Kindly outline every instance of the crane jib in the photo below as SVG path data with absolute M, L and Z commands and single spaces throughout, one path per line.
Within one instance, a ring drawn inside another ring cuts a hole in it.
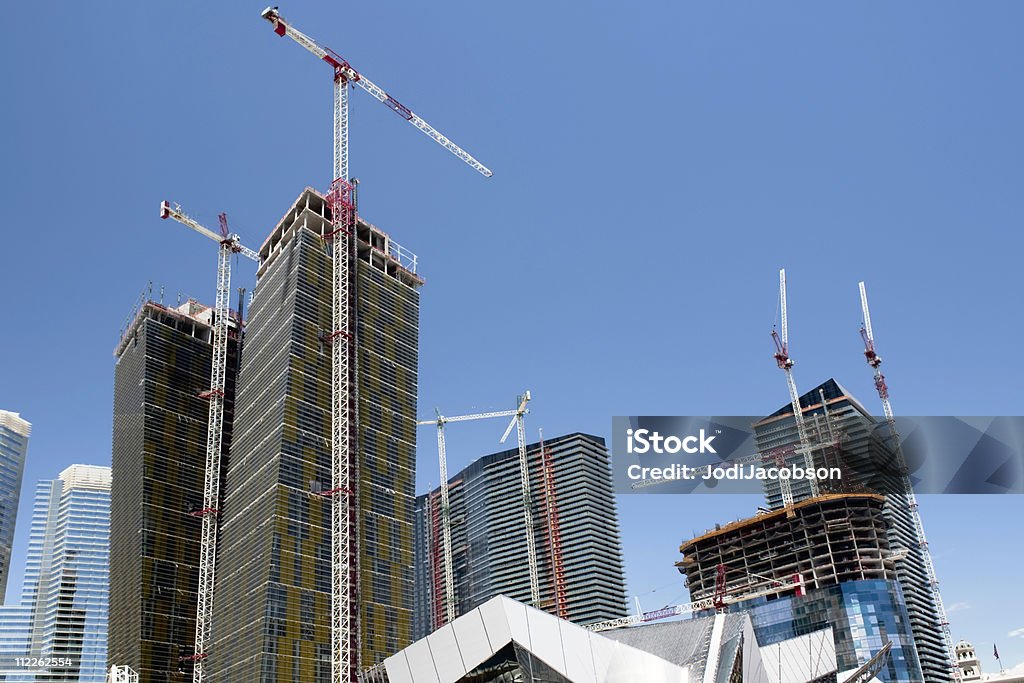
M 389 95 L 386 98 L 383 102 L 386 106 L 396 112 L 396 113 L 407 121 L 411 121 L 413 117 L 411 110 L 406 107 Z

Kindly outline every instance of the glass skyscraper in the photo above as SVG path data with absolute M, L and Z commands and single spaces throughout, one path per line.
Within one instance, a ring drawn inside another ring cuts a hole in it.
M 103 683 L 105 677 L 108 603 L 108 573 L 110 468 L 73 464 L 55 479 L 39 482 L 36 487 L 24 582 L 20 605 L 0 610 L 0 677 L 7 681 L 78 681 L 84 683 Z
M 31 424 L 20 417 L 18 413 L 0 410 L 0 605 L 2 605 L 6 591 L 21 484 L 31 428 Z

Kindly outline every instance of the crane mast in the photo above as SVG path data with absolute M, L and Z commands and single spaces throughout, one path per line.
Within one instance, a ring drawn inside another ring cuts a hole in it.
M 774 356 L 778 366 L 785 374 L 800 446 L 803 450 L 805 467 L 813 469 L 813 458 L 809 448 L 810 443 L 797 389 L 792 372 L 794 363 L 789 354 L 787 295 L 785 268 L 779 271 L 780 321 L 781 336 L 774 328 L 771 335 L 776 348 Z M 794 504 L 791 487 L 787 479 L 780 478 L 780 487 L 782 492 L 784 508 Z M 819 494 L 817 481 L 811 476 L 808 480 L 812 497 Z
M 197 610 L 194 654 L 187 658 L 193 661 L 193 682 L 203 682 L 207 646 L 211 631 L 219 505 L 219 496 L 227 357 L 231 267 L 231 255 L 238 253 L 259 262 L 258 254 L 240 244 L 239 237 L 229 233 L 226 214 L 219 214 L 220 236 L 182 212 L 179 206 L 163 201 L 161 205 L 160 215 L 162 219 L 170 218 L 219 243 L 216 296 L 212 324 L 212 351 L 210 388 L 199 395 L 209 402 L 203 500 L 203 508 L 191 514 L 202 518 Z
M 449 496 L 447 461 L 446 456 L 445 423 L 458 422 L 510 416 L 516 414 L 514 410 L 480 413 L 451 417 L 446 417 L 437 412 L 437 417 L 433 420 L 419 420 L 416 425 L 436 425 L 440 476 L 440 489 L 442 552 L 442 570 L 444 575 L 445 597 L 445 611 L 442 624 L 449 622 L 455 618 L 455 601 Z
M 552 601 L 555 616 L 565 620 L 569 617 L 564 563 L 562 553 L 561 535 L 554 475 L 554 464 L 552 454 L 545 444 L 542 429 L 539 435 L 539 442 L 542 478 L 544 490 L 544 513 L 546 520 L 548 544 L 551 567 L 553 596 Z
M 531 604 L 536 607 L 540 606 L 540 598 L 539 575 L 530 490 L 529 468 L 527 455 L 524 416 L 528 412 L 526 407 L 531 398 L 530 390 L 518 398 L 519 404 L 514 416 L 502 437 L 499 443 L 504 443 L 514 426 L 517 432 L 518 450 L 521 484 L 521 494 L 523 506 L 530 585 Z
M 333 289 L 331 346 L 332 366 L 332 417 L 331 421 L 332 505 L 331 523 L 332 535 L 331 605 L 332 683 L 355 680 L 359 667 L 359 630 L 356 623 L 358 616 L 355 586 L 358 558 L 358 537 L 354 530 L 359 506 L 354 491 L 355 454 L 352 449 L 351 418 L 354 413 L 350 392 L 354 329 L 349 318 L 350 298 L 350 262 L 355 246 L 356 217 L 353 182 L 349 174 L 348 84 L 356 84 L 487 178 L 493 174 L 490 170 L 356 70 L 336 52 L 320 44 L 284 20 L 275 7 L 268 7 L 260 15 L 271 24 L 277 36 L 290 38 L 332 68 L 334 93 L 333 144 L 333 179 L 326 198 L 331 209 L 334 231 L 324 237 L 332 242 L 332 273 Z
M 882 360 L 876 349 L 865 285 L 863 281 L 859 283 L 859 289 L 863 320 L 860 333 L 864 346 L 864 354 L 868 365 L 872 368 L 875 386 L 881 401 L 891 437 L 899 469 L 902 492 L 915 529 L 930 590 L 938 615 L 952 675 L 955 681 L 960 681 L 961 677 L 947 615 L 939 588 L 939 583 L 925 533 L 917 501 L 913 489 L 889 397 L 889 392 L 885 377 L 881 370 Z

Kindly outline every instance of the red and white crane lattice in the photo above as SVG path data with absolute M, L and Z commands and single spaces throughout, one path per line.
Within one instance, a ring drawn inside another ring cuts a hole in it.
M 231 256 L 240 254 L 259 263 L 259 255 L 241 244 L 238 235 L 229 233 L 226 214 L 219 214 L 220 234 L 215 233 L 182 212 L 179 206 L 163 201 L 160 208 L 160 218 L 170 218 L 219 243 L 217 281 L 212 329 L 212 352 L 210 388 L 199 395 L 209 401 L 205 471 L 202 509 L 192 513 L 202 519 L 195 645 L 194 654 L 186 658 L 193 661 L 193 683 L 202 683 L 211 629 L 219 507 L 220 465 L 223 441 L 223 425 L 227 356 L 231 267 Z
M 780 291 L 780 323 L 781 335 L 773 328 L 771 335 L 776 348 L 774 356 L 779 368 L 784 369 L 800 446 L 804 454 L 805 467 L 809 469 L 813 467 L 813 458 L 809 449 L 810 443 L 797 389 L 792 372 L 794 363 L 789 354 L 788 322 L 786 280 L 785 269 L 779 271 Z M 789 480 L 780 477 L 781 489 L 784 507 L 792 506 L 794 501 Z M 812 497 L 817 496 L 819 491 L 816 479 L 811 476 L 808 480 Z
M 443 615 L 439 613 L 435 615 L 434 628 L 438 627 L 456 618 L 455 602 L 449 494 L 445 431 L 445 424 L 453 422 L 460 422 L 516 415 L 516 410 L 479 413 L 452 417 L 443 416 L 438 411 L 436 419 L 418 421 L 416 425 L 436 425 L 440 476 L 440 510 L 442 546 L 441 562 L 444 579 L 444 593 L 445 597 Z
M 354 589 L 358 557 L 357 536 L 354 529 L 356 503 L 352 478 L 354 455 L 351 448 L 350 368 L 354 334 L 349 318 L 349 260 L 354 244 L 356 221 L 352 182 L 349 175 L 348 126 L 348 84 L 360 87 L 486 177 L 493 175 L 490 170 L 356 70 L 338 54 L 304 34 L 283 19 L 275 7 L 269 7 L 261 13 L 280 37 L 289 37 L 332 68 L 334 89 L 333 141 L 334 145 L 333 177 L 327 199 L 332 211 L 333 234 L 326 236 L 333 241 L 332 274 L 333 283 L 332 382 L 332 422 L 331 431 L 332 453 L 332 580 L 331 619 L 332 683 L 357 680 L 359 667 L 359 643 L 358 614 Z
M 859 289 L 863 320 L 860 332 L 864 345 L 864 354 L 868 364 L 873 370 L 875 386 L 881 401 L 890 432 L 899 468 L 904 497 L 916 532 L 921 552 L 919 554 L 924 564 L 925 573 L 938 615 L 952 675 L 955 681 L 960 681 L 961 677 L 947 615 L 939 588 L 939 584 L 921 518 L 919 508 L 909 475 L 889 397 L 889 393 L 885 377 L 880 369 L 882 361 L 876 350 L 865 286 L 864 282 L 859 282 Z

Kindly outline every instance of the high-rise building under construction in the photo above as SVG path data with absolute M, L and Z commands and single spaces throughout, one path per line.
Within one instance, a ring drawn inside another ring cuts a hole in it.
M 887 524 L 889 545 L 894 550 L 906 550 L 906 557 L 896 563 L 896 574 L 905 599 L 918 656 L 925 680 L 939 682 L 952 680 L 950 657 L 944 645 L 940 612 L 934 600 L 923 554 L 928 552 L 914 522 L 903 479 L 908 474 L 900 468 L 887 426 L 872 417 L 862 404 L 832 378 L 800 397 L 800 403 L 813 443 L 839 442 L 839 448 L 826 447 L 813 451 L 815 466 L 832 466 L 834 458 L 839 459 L 847 486 L 885 495 L 883 511 Z M 797 444 L 799 439 L 791 405 L 787 404 L 755 425 L 755 435 L 758 451 L 763 453 Z M 765 480 L 765 496 L 770 508 L 779 509 L 784 505 L 778 480 Z M 809 486 L 804 482 L 794 482 L 793 497 L 798 502 L 810 496 Z
M 331 439 L 332 245 L 325 240 L 335 229 L 325 197 L 309 189 L 303 191 L 263 244 L 257 284 L 251 306 L 239 380 L 238 409 L 222 508 L 214 600 L 214 617 L 206 673 L 213 682 L 329 681 L 331 666 L 331 504 Z M 354 557 L 356 633 L 361 667 L 373 665 L 411 642 L 413 587 L 413 523 L 420 279 L 415 272 L 415 260 L 381 231 L 360 218 L 349 272 L 355 353 L 351 376 L 355 459 L 354 486 L 344 493 L 354 507 L 358 551 Z
M 603 439 L 578 432 L 546 440 L 546 458 L 538 443 L 527 445 L 533 530 L 537 552 L 541 603 L 535 606 L 581 624 L 623 617 L 626 611 L 622 551 L 608 454 Z M 455 601 L 453 618 L 470 611 L 500 594 L 529 604 L 531 590 L 517 448 L 480 457 L 448 480 Z M 445 623 L 444 571 L 441 534 L 442 514 L 439 489 L 417 497 L 416 516 L 416 638 L 425 637 Z
M 108 662 L 130 667 L 140 675 L 140 682 L 191 681 L 199 568 L 203 500 L 209 402 L 200 395 L 210 387 L 212 354 L 211 337 L 212 309 L 191 300 L 173 309 L 151 300 L 141 303 L 116 348 L 111 496 L 110 591 Z M 229 321 L 222 466 L 226 465 L 234 408 L 235 381 L 240 337 L 237 320 Z

